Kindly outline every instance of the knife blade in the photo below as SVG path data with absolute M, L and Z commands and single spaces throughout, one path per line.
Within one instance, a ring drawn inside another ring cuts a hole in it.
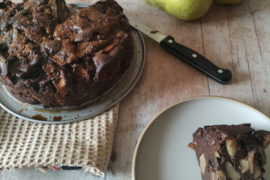
M 213 63 L 205 57 L 197 52 L 175 41 L 173 37 L 169 35 L 165 35 L 161 33 L 154 31 L 149 27 L 137 21 L 130 17 L 128 17 L 130 25 L 134 28 L 138 30 L 146 35 L 160 44 L 160 46 L 169 52 L 177 57 L 178 57 L 178 59 L 183 61 L 212 78 L 218 82 L 222 84 L 226 84 L 230 82 L 232 78 L 232 74 L 230 70 L 219 67 Z M 86 7 L 92 4 L 88 3 L 73 3 L 75 4 L 70 4 L 79 8 Z

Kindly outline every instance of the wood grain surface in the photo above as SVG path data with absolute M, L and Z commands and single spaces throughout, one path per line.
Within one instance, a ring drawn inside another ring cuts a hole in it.
M 142 0 L 118 0 L 119 4 L 123 7 L 126 14 L 163 33 L 173 35 L 178 42 L 191 48 L 204 55 L 213 62 L 221 67 L 230 69 L 234 75 L 231 84 L 225 85 L 221 85 L 190 67 L 165 51 L 155 42 L 147 37 L 145 37 L 146 50 L 146 65 L 142 76 L 139 82 L 130 95 L 121 102 L 120 107 L 120 117 L 118 123 L 112 157 L 106 177 L 102 178 L 98 178 L 78 171 L 74 172 L 50 172 L 43 174 L 30 169 L 6 171 L 1 171 L 0 179 L 46 179 L 50 178 L 55 179 L 82 179 L 131 180 L 131 167 L 134 148 L 139 137 L 144 127 L 162 110 L 171 105 L 189 98 L 199 96 L 219 96 L 228 97 L 249 104 L 270 116 L 270 75 L 270 0 L 249 0 L 237 6 L 223 6 L 214 4 L 208 13 L 201 19 L 191 22 L 185 22 L 176 19 L 168 15 L 164 12 L 147 4 Z M 79 2 L 74 0 L 70 0 L 67 2 Z M 80 2 L 90 2 L 87 0 L 82 0 Z

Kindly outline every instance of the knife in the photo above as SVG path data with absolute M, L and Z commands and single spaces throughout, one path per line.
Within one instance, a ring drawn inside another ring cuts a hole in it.
M 145 25 L 140 23 L 136 21 L 131 18 L 129 18 L 129 22 L 131 25 L 133 27 L 146 35 L 160 44 L 162 48 L 163 48 L 177 57 L 203 73 L 207 75 L 212 78 L 218 82 L 222 84 L 226 84 L 230 82 L 232 78 L 232 74 L 229 70 L 221 68 L 212 63 L 212 62 L 200 54 L 193 50 L 187 47 L 176 42 L 174 38 L 170 35 L 166 36 L 156 31 L 154 31 L 150 28 Z
M 155 31 L 143 24 L 138 22 L 130 17 L 128 18 L 129 22 L 132 27 L 138 30 L 154 40 L 160 44 L 162 48 L 163 48 L 180 59 L 198 70 L 212 78 L 218 82 L 222 84 L 226 84 L 230 82 L 232 78 L 232 74 L 229 70 L 221 68 L 214 64 L 209 60 L 200 54 L 193 50 L 187 47 L 176 42 L 174 38 L 173 37 L 169 35 L 167 36 Z M 71 4 L 73 5 L 80 8 L 89 6 L 91 4 L 89 3 L 77 3 L 75 4 Z

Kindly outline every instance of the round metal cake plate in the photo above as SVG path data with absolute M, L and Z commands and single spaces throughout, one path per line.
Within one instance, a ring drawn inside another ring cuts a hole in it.
M 0 84 L 0 106 L 7 111 L 12 114 L 22 119 L 27 120 L 34 122 L 44 123 L 49 124 L 56 124 L 69 123 L 88 119 L 97 115 L 107 110 L 112 107 L 119 102 L 130 93 L 139 79 L 143 71 L 145 60 L 145 47 L 143 38 L 140 32 L 136 30 L 133 30 L 134 48 L 134 56 L 131 61 L 129 67 L 119 82 L 113 87 L 88 105 L 83 108 L 59 109 L 42 108 L 42 106 L 38 106 L 26 104 L 19 101 L 12 97 L 3 85 Z M 35 117 L 42 117 L 43 120 L 35 119 Z

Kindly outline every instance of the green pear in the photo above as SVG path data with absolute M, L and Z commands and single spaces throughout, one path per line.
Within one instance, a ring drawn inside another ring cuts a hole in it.
M 231 5 L 233 5 L 238 4 L 244 1 L 245 0 L 213 0 L 217 3 Z
M 148 3 L 159 8 L 164 10 L 169 14 L 174 17 L 184 20 L 188 21 L 197 19 L 201 17 L 207 12 L 211 5 L 213 1 L 214 0 L 144 0 Z

